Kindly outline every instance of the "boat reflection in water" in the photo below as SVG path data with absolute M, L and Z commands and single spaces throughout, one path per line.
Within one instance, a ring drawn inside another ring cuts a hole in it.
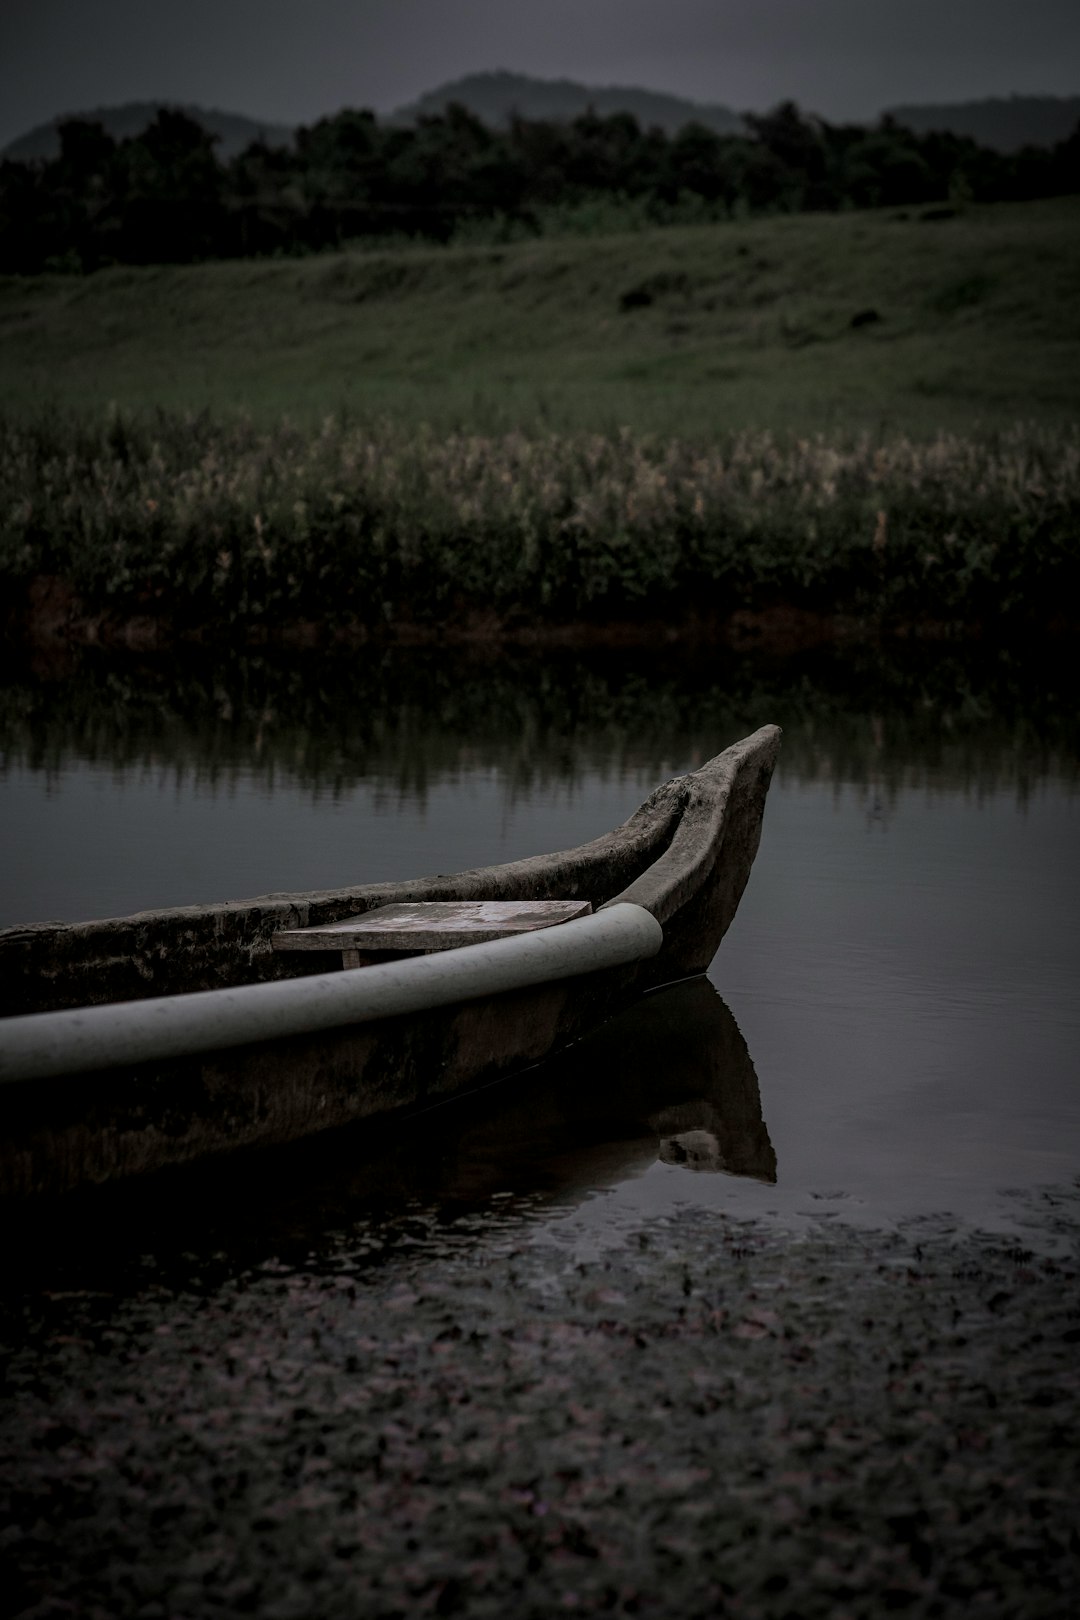
M 651 994 L 563 1054 L 524 1076 L 469 1099 L 455 1128 L 446 1109 L 440 1143 L 430 1141 L 428 1168 L 434 1175 L 426 1190 L 469 1201 L 498 1190 L 545 1192 L 563 1200 L 643 1172 L 657 1161 L 699 1172 L 721 1172 L 775 1183 L 776 1158 L 762 1114 L 758 1081 L 747 1047 L 733 1016 L 709 980 L 702 976 Z
M 708 980 L 701 977 L 651 993 L 563 1054 L 528 1071 L 423 1113 L 355 1125 L 284 1146 L 233 1154 L 41 1203 L 32 1224 L 18 1218 L 20 1275 L 102 1281 L 118 1289 L 137 1282 L 142 1263 L 152 1257 L 156 1284 L 194 1270 L 204 1279 L 276 1257 L 301 1270 L 361 1270 L 403 1247 L 432 1256 L 473 1241 L 478 1228 L 535 1221 L 662 1163 L 775 1182 L 776 1158 L 763 1120 L 757 1078 L 744 1040 L 729 1009 Z

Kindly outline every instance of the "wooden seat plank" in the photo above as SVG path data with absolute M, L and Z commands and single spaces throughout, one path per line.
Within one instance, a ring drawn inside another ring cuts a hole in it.
M 463 901 L 402 903 L 380 907 L 329 925 L 279 931 L 272 936 L 271 944 L 275 950 L 339 950 L 350 953 L 381 951 L 408 952 L 429 952 L 489 941 L 528 931 L 550 927 L 592 913 L 591 901 Z

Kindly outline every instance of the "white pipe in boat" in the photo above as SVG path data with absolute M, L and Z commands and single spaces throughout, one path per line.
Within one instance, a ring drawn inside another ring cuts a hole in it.
M 618 903 L 591 915 L 529 933 L 367 967 L 274 982 L 10 1018 L 0 1022 L 0 1081 L 19 1081 L 126 1066 L 408 1014 L 592 972 L 656 955 L 663 941 L 662 927 L 649 912 L 634 903 Z

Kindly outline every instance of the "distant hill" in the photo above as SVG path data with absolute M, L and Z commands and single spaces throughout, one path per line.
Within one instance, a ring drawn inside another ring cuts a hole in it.
M 668 94 L 635 87 L 595 87 L 564 79 L 548 80 L 507 72 L 485 72 L 465 76 L 435 89 L 389 115 L 393 123 L 410 123 L 422 116 L 439 115 L 451 101 L 461 103 L 483 121 L 494 127 L 505 125 L 514 113 L 528 119 L 568 122 L 590 109 L 604 116 L 619 112 L 631 112 L 643 127 L 658 125 L 671 134 L 693 120 L 722 133 L 746 133 L 742 118 L 726 106 L 703 104 Z
M 747 132 L 742 117 L 724 105 L 702 103 L 637 87 L 595 87 L 564 79 L 548 80 L 507 72 L 486 72 L 466 76 L 436 88 L 380 120 L 402 125 L 443 111 L 450 102 L 460 102 L 491 126 L 505 125 L 515 112 L 526 118 L 569 122 L 591 107 L 601 116 L 624 111 L 632 113 L 644 128 L 657 124 L 670 134 L 694 120 L 725 135 Z M 1007 153 L 1027 144 L 1050 147 L 1068 136 L 1080 120 L 1080 97 L 1014 96 L 961 103 L 893 106 L 887 114 L 918 133 L 941 130 L 971 137 L 981 144 Z M 294 128 L 220 110 L 155 101 L 130 103 L 62 115 L 19 136 L 3 150 L 2 156 L 20 161 L 47 159 L 59 154 L 58 125 L 67 116 L 99 121 L 117 140 L 139 135 L 165 105 L 175 106 L 218 137 L 218 156 L 227 160 L 260 137 L 272 145 L 291 145 Z
M 183 112 L 218 137 L 217 155 L 224 159 L 231 158 L 255 140 L 262 138 L 272 145 L 289 145 L 293 140 L 294 130 L 288 126 L 255 120 L 242 115 L 191 105 L 157 102 L 135 102 L 122 105 L 66 114 L 36 127 L 12 142 L 4 149 L 3 156 L 19 161 L 48 160 L 59 155 L 58 124 L 69 118 L 79 118 L 100 122 L 116 140 L 140 135 L 164 106 Z
M 1080 97 L 1013 96 L 955 104 L 895 106 L 887 111 L 899 123 L 918 133 L 945 131 L 973 138 L 981 145 L 1005 152 L 1017 151 L 1024 145 L 1052 146 L 1065 139 L 1080 121 Z

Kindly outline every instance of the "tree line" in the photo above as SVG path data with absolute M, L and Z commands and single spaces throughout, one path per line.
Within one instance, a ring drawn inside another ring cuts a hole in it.
M 60 124 L 60 155 L 49 162 L 0 162 L 0 272 L 35 273 L 45 269 L 89 271 L 111 263 L 146 264 L 319 251 L 366 238 L 415 237 L 445 243 L 469 228 L 516 234 L 541 233 L 553 210 L 584 207 L 598 201 L 632 206 L 641 218 L 662 222 L 786 211 L 962 205 L 966 201 L 1021 200 L 1080 192 L 1080 126 L 1057 146 L 1001 153 L 949 132 L 919 134 L 885 117 L 875 127 L 830 124 L 786 102 L 764 115 L 748 115 L 746 135 L 725 135 L 691 122 L 671 136 L 658 127 L 643 128 L 631 113 L 585 114 L 568 123 L 515 118 L 506 129 L 492 129 L 460 104 L 408 126 L 380 124 L 372 112 L 347 110 L 299 130 L 292 147 L 255 142 L 225 163 L 215 153 L 215 138 L 182 111 L 163 109 L 138 137 L 115 140 L 100 123 L 74 118 Z

